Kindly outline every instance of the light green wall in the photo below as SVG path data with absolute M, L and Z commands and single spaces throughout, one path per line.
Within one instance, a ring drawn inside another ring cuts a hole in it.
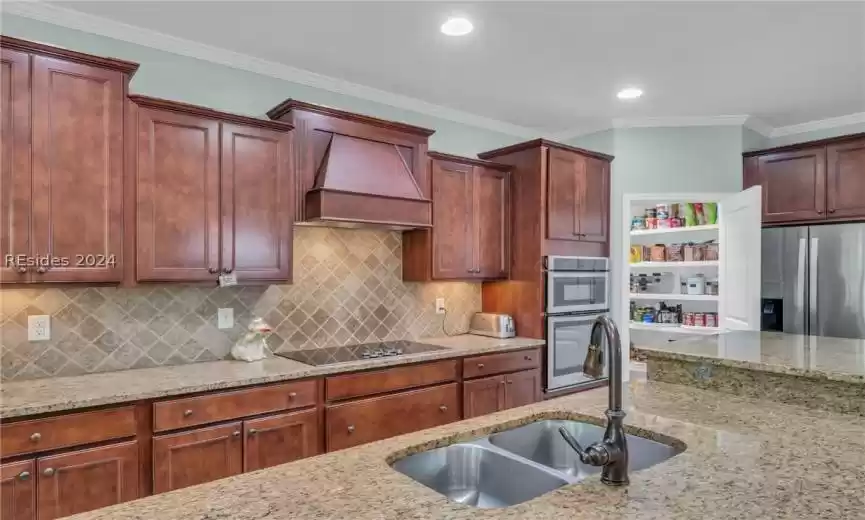
M 742 127 L 742 152 L 768 148 L 770 139 L 759 133 L 750 129 L 750 128 Z
M 429 128 L 437 130 L 430 140 L 430 149 L 462 155 L 474 155 L 478 152 L 520 142 L 522 138 L 462 124 L 353 97 L 170 53 L 4 13 L 0 25 L 2 34 L 61 46 L 84 52 L 129 60 L 142 64 L 131 83 L 131 92 L 197 104 L 221 110 L 261 117 L 269 109 L 287 98 L 293 98 Z

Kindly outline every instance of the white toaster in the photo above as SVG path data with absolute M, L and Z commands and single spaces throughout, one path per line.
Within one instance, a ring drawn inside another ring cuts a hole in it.
M 515 331 L 514 322 L 511 316 L 506 314 L 492 313 L 485 313 L 481 312 L 474 315 L 471 320 L 469 334 L 481 335 L 498 338 L 510 338 L 515 336 Z

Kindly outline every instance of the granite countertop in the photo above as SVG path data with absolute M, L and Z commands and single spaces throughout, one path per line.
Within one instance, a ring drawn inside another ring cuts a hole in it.
M 644 334 L 633 340 L 635 354 L 664 359 L 709 362 L 739 368 L 783 374 L 790 374 L 812 378 L 865 384 L 865 340 L 810 336 L 773 332 L 734 331 L 713 336 L 689 336 L 677 341 L 668 341 L 665 336 L 654 337 Z
M 494 352 L 503 352 L 544 345 L 544 340 L 521 338 L 499 339 L 465 334 L 451 337 L 419 339 L 419 342 L 446 347 L 441 350 L 407 355 L 370 359 L 320 366 L 312 366 L 284 358 L 276 357 L 252 363 L 237 361 L 218 361 L 176 366 L 120 371 L 69 377 L 50 378 L 4 383 L 0 386 L 0 415 L 2 419 L 140 400 L 289 380 L 456 357 Z
M 762 518 L 807 519 L 851 519 L 865 516 L 865 418 L 713 393 L 684 386 L 634 381 L 626 392 L 628 429 L 669 443 L 673 438 L 688 445 L 683 453 L 648 469 L 630 474 L 631 486 L 620 488 L 606 487 L 595 475 L 578 484 L 568 485 L 519 505 L 497 509 L 479 509 L 454 503 L 390 468 L 387 462 L 403 455 L 543 418 L 585 418 L 598 423 L 606 406 L 607 393 L 602 388 L 402 436 L 151 497 L 76 516 L 74 520 L 181 520 L 228 518 L 235 520 L 307 518 L 398 519 L 537 518 L 673 520 Z

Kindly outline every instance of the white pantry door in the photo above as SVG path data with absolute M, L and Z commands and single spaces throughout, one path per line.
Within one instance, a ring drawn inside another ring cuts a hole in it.
M 762 232 L 761 209 L 762 198 L 760 185 L 719 200 L 720 246 L 719 290 L 720 294 L 719 309 L 720 327 L 729 330 L 760 330 L 761 316 L 761 246 Z

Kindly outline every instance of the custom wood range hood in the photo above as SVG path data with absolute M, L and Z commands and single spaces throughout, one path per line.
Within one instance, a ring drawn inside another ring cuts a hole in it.
M 294 166 L 296 181 L 297 222 L 342 227 L 374 226 L 394 229 L 431 228 L 431 188 L 426 156 L 428 137 L 435 131 L 289 99 L 267 112 L 269 118 L 293 123 L 296 128 L 294 138 Z

